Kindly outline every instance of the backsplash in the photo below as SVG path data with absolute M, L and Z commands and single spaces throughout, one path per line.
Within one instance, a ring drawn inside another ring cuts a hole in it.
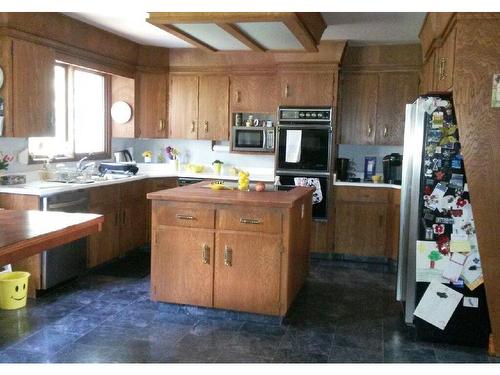
M 384 156 L 393 153 L 403 154 L 403 146 L 392 146 L 370 145 L 356 145 L 340 144 L 338 148 L 338 157 L 352 159 L 355 163 L 358 177 L 363 177 L 364 169 L 365 156 L 374 156 L 377 158 L 376 163 L 376 174 L 383 174 L 383 166 L 382 161 Z
M 158 155 L 161 149 L 165 157 L 165 147 L 170 146 L 174 147 L 180 151 L 180 157 L 181 163 L 187 163 L 211 165 L 213 161 L 217 159 L 223 161 L 226 166 L 234 166 L 242 168 L 254 167 L 274 169 L 274 155 L 253 155 L 235 154 L 227 152 L 218 152 L 212 151 L 212 141 L 192 140 L 160 139 L 136 139 L 112 138 L 112 151 L 121 150 L 127 148 L 133 148 L 133 158 L 138 162 L 143 162 L 142 154 L 145 150 L 149 150 L 153 152 L 153 162 L 157 162 Z M 25 138 L 12 138 L 0 137 L 0 151 L 14 155 L 15 159 L 9 166 L 8 172 L 25 172 L 37 170 L 41 168 L 41 164 L 27 165 L 19 162 L 17 155 L 28 147 L 28 140 Z M 64 163 L 68 165 L 73 165 L 76 163 Z

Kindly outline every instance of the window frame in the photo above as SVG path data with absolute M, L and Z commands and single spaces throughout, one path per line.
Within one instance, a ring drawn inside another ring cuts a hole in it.
M 102 76 L 104 81 L 104 152 L 91 153 L 91 159 L 98 160 L 111 159 L 111 139 L 112 125 L 110 109 L 111 107 L 111 75 L 103 72 L 82 66 L 63 62 L 56 60 L 53 67 L 60 66 L 65 69 L 66 83 L 65 93 L 66 99 L 66 140 L 72 131 L 74 133 L 73 124 L 70 118 L 70 113 L 69 108 L 72 103 L 73 99 L 70 91 L 74 91 L 73 80 L 73 74 L 75 70 L 92 73 Z M 56 157 L 52 160 L 59 162 L 64 162 L 77 161 L 86 156 L 89 156 L 89 153 L 75 153 L 74 135 L 72 136 L 73 148 L 73 157 Z M 29 164 L 40 164 L 46 161 L 48 157 L 33 158 L 30 153 L 29 158 Z M 72 100 L 70 105 L 70 99 Z

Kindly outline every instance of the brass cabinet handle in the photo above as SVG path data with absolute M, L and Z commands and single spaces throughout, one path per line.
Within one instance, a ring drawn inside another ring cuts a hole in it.
M 236 93 L 237 97 L 236 98 L 236 102 L 239 103 L 241 102 L 241 92 L 238 90 Z
M 229 267 L 232 266 L 232 249 L 228 246 L 226 245 L 224 248 L 224 265 Z
M 289 86 L 287 83 L 285 86 L 284 97 L 287 98 L 289 93 Z
M 204 129 L 207 134 L 208 131 L 208 121 L 205 121 L 205 125 Z
M 371 136 L 372 131 L 372 127 L 370 126 L 368 126 L 368 131 L 367 135 L 370 136 Z
M 161 123 L 164 121 L 160 120 L 159 121 L 159 125 L 158 129 L 160 132 L 163 128 L 163 124 Z
M 202 248 L 202 263 L 205 264 L 209 264 L 210 260 L 210 249 L 208 245 L 206 244 L 204 244 Z
M 195 121 L 193 120 L 191 124 L 192 124 L 191 128 L 191 132 L 195 132 Z
M 443 80 L 447 77 L 446 70 L 446 57 L 445 59 L 444 57 L 440 59 L 439 75 L 439 79 L 442 80 Z
M 261 224 L 260 220 L 258 219 L 254 219 L 240 218 L 240 223 L 245 224 Z
M 115 226 L 117 226 L 119 222 L 119 214 L 117 210 L 115 213 Z
M 388 131 L 387 127 L 384 127 L 383 134 L 384 137 L 387 137 L 388 133 Z
M 126 216 L 126 211 L 123 211 L 122 218 L 122 224 L 125 224 Z
M 182 220 L 196 220 L 196 218 L 195 217 L 190 215 L 176 214 L 176 218 Z

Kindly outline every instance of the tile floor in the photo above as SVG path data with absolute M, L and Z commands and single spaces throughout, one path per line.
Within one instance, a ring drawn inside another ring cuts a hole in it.
M 417 342 L 413 331 L 402 324 L 399 305 L 394 301 L 395 275 L 386 271 L 383 265 L 321 260 L 312 260 L 310 276 L 289 314 L 287 321 L 281 326 L 192 316 L 165 312 L 149 299 L 149 276 L 123 277 L 95 272 L 57 289 L 34 301 L 29 301 L 27 308 L 13 311 L 0 311 L 0 362 L 140 362 L 217 362 L 221 363 L 324 362 L 495 362 L 483 349 Z

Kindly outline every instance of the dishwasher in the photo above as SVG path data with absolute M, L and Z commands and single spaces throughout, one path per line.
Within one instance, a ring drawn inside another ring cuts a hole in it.
M 87 236 L 80 239 L 52 249 L 42 252 L 41 257 L 41 289 L 45 290 L 65 281 L 69 280 L 86 272 L 87 266 Z M 88 192 L 85 188 L 73 191 L 55 194 L 41 198 L 41 209 L 44 211 L 56 211 L 72 213 L 84 213 L 88 212 L 89 202 Z

